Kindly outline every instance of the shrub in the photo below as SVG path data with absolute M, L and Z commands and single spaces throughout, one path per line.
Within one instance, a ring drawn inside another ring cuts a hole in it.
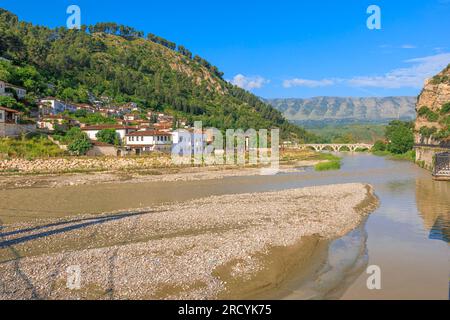
M 422 136 L 428 138 L 432 136 L 433 134 L 437 132 L 437 128 L 435 127 L 430 128 L 425 126 L 424 126 L 420 128 L 419 132 L 421 135 Z
M 97 132 L 96 136 L 98 140 L 98 141 L 110 144 L 118 145 L 119 143 L 119 139 L 117 134 L 115 130 L 113 129 L 104 129 Z
M 315 168 L 316 171 L 322 171 L 335 170 L 339 170 L 341 167 L 341 161 L 339 160 L 333 160 L 331 161 L 323 162 L 316 164 L 314 168 Z
M 90 141 L 86 135 L 78 137 L 71 142 L 68 146 L 68 151 L 76 155 L 85 155 L 88 150 L 92 147 L 92 145 Z
M 426 117 L 428 121 L 432 122 L 436 122 L 439 118 L 439 115 L 431 110 L 426 106 L 422 106 L 418 111 L 418 116 L 422 117 Z
M 446 128 L 448 129 L 443 129 L 438 132 L 437 131 L 434 135 L 433 133 L 433 138 L 436 140 L 442 140 L 450 137 L 450 128 Z
M 430 111 L 427 115 L 426 117 L 429 122 L 434 122 L 438 121 L 439 117 L 439 115 L 437 113 Z
M 380 140 L 379 140 L 375 142 L 373 147 L 372 150 L 375 151 L 385 151 L 387 146 L 385 142 Z
M 450 112 L 450 102 L 446 103 L 442 106 L 442 108 L 440 112 L 442 115 L 449 114 Z
M 419 116 L 425 116 L 427 115 L 429 111 L 431 111 L 427 106 L 423 106 L 419 108 L 418 112 L 417 112 Z

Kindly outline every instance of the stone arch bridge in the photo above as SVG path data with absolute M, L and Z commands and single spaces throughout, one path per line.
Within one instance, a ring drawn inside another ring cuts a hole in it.
M 353 152 L 359 149 L 366 149 L 371 150 L 374 144 L 356 143 L 354 144 L 303 144 L 298 146 L 302 149 L 306 149 L 308 148 L 313 149 L 316 151 L 330 150 L 331 151 L 338 152 L 345 147 L 345 149 L 350 150 L 348 151 Z

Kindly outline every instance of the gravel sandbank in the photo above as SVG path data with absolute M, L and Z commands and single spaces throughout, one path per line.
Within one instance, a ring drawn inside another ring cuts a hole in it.
M 316 248 L 318 239 L 332 239 L 343 235 L 356 227 L 377 204 L 372 188 L 365 184 L 354 183 L 348 184 L 312 187 L 272 192 L 217 196 L 111 215 L 78 217 L 70 220 L 63 219 L 5 226 L 1 231 L 0 248 L 0 299 L 203 299 L 252 297 L 252 292 L 266 288 L 283 278 L 283 274 L 290 268 L 284 263 L 273 265 L 269 276 L 264 282 L 259 275 L 267 274 L 270 267 L 266 262 L 277 260 L 275 255 L 292 256 L 295 251 L 304 263 Z M 81 273 L 81 288 L 76 290 L 67 288 L 67 269 L 71 266 L 79 266 Z M 235 283 L 243 283 L 245 290 L 237 290 Z

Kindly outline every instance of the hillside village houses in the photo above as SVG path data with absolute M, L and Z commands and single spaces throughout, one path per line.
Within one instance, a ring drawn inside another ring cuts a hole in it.
M 137 104 L 132 102 L 119 106 L 106 104 L 104 97 L 95 104 L 81 104 L 66 102 L 54 97 L 46 97 L 38 100 L 38 111 L 35 125 L 19 125 L 20 112 L 6 107 L 0 107 L 0 136 L 17 136 L 24 132 L 33 131 L 37 129 L 51 134 L 57 129 L 67 130 L 77 125 L 84 132 L 93 143 L 93 147 L 87 155 L 116 155 L 132 153 L 141 154 L 154 151 L 165 152 L 171 152 L 173 144 L 186 143 L 180 135 L 180 130 L 173 130 L 174 122 L 174 117 L 157 111 L 147 111 L 146 119 L 142 119 Z M 115 124 L 86 125 L 62 113 L 67 112 L 74 112 L 78 110 L 83 110 L 89 113 L 99 113 L 106 117 L 113 117 L 117 119 Z M 207 139 L 204 134 L 195 135 L 192 130 L 184 134 L 187 143 L 191 145 L 192 151 L 199 151 L 207 145 Z M 99 142 L 97 136 L 98 132 L 105 129 L 113 129 L 119 138 L 121 146 L 112 146 Z M 12 89 L 18 98 L 24 98 L 26 94 L 26 89 L 12 85 L 4 81 L 0 81 L 0 95 L 13 96 Z M 178 120 L 176 125 L 187 128 L 185 120 Z
M 14 91 L 19 99 L 24 99 L 26 95 L 26 89 L 22 87 L 10 84 L 4 81 L 0 80 L 0 95 L 5 96 L 13 96 L 13 91 Z
M 61 129 L 67 130 L 71 128 L 71 127 L 78 126 L 79 122 L 69 117 L 60 114 L 56 115 L 50 114 L 48 115 L 42 116 L 37 122 L 37 128 L 51 132 L 55 131 L 58 125 Z
M 88 104 L 73 104 L 74 107 L 75 105 L 76 110 L 83 110 L 89 113 L 95 113 L 96 111 L 96 109 L 92 106 Z

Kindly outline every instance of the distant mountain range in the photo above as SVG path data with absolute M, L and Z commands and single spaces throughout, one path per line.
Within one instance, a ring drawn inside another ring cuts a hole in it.
M 416 115 L 415 112 L 416 97 L 402 96 L 395 97 L 385 97 L 381 98 L 371 97 L 316 97 L 305 99 L 297 99 L 293 98 L 287 99 L 269 99 L 263 100 L 282 112 L 287 119 L 298 124 L 311 124 L 323 122 L 330 123 L 355 123 L 359 122 L 380 123 L 386 123 L 391 120 L 395 119 L 406 120 L 414 120 Z

